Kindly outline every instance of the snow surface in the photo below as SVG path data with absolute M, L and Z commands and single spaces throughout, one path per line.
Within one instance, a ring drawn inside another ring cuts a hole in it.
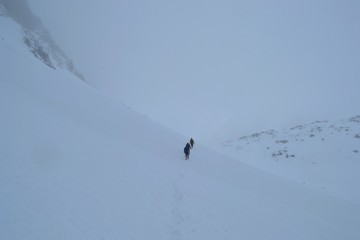
M 306 185 L 312 188 L 355 203 L 360 204 L 360 191 L 357 185 L 360 181 L 360 115 L 346 119 L 335 121 L 318 121 L 307 124 L 295 126 L 289 129 L 265 131 L 215 144 L 215 148 L 219 151 L 236 159 L 295 182 Z
M 22 41 L 21 30 L 19 26 L 7 18 L 0 17 L 0 191 L 0 239 L 97 239 L 215 239 L 293 239 L 360 239 L 360 206 L 272 175 L 213 151 L 196 142 L 189 161 L 185 161 L 182 150 L 187 138 L 172 131 L 119 103 L 112 101 L 65 70 L 49 68 L 32 55 Z

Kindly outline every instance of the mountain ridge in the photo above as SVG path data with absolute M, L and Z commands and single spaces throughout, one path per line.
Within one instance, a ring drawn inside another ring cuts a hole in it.
M 73 62 L 56 43 L 44 27 L 40 19 L 33 14 L 28 4 L 27 0 L 0 0 L 0 17 L 8 17 L 12 19 L 22 27 L 22 36 L 20 36 L 25 44 L 33 54 L 34 56 L 52 69 L 60 68 L 64 68 L 66 69 L 82 80 L 86 81 L 85 77 L 76 69 Z
M 360 193 L 354 189 L 354 182 L 360 180 L 357 173 L 360 168 L 360 114 L 352 117 L 335 121 L 317 121 L 280 130 L 273 130 L 264 131 L 221 142 L 215 145 L 216 150 L 243 162 L 285 178 L 331 194 L 360 204 Z

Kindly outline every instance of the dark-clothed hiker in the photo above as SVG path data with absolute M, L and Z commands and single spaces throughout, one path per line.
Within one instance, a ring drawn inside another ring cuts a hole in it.
M 190 145 L 191 144 L 187 143 L 184 149 L 185 156 L 185 160 L 188 160 L 189 159 L 190 151 Z
M 190 140 L 191 149 L 192 147 L 193 149 L 194 143 L 194 141 L 192 137 Z

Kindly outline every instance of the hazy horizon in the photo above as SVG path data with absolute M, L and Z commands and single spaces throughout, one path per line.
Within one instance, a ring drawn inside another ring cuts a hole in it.
M 204 140 L 215 134 L 229 132 L 241 134 L 272 128 L 281 128 L 308 121 L 328 119 L 339 119 L 359 114 L 357 104 L 360 100 L 358 92 L 360 88 L 360 30 L 357 25 L 360 21 L 360 1 L 301 1 L 297 2 L 279 1 L 222 1 L 117 1 L 95 2 L 66 0 L 62 1 L 28 0 L 35 15 L 39 17 L 54 39 L 72 59 L 90 83 L 114 99 L 120 100 L 140 112 L 185 135 Z

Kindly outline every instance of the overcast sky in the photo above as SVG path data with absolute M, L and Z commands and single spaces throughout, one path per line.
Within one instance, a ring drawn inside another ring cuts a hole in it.
M 309 121 L 349 117 L 360 113 L 360 0 L 301 0 L 297 1 L 285 0 L 264 1 L 246 0 L 183 0 L 179 1 L 159 0 L 110 0 L 100 1 L 78 0 L 28 0 L 35 15 L 39 16 L 54 38 L 84 75 L 90 83 L 114 98 L 122 101 L 136 110 L 187 136 L 203 140 L 216 133 L 221 132 L 234 136 L 272 128 L 282 128 Z

